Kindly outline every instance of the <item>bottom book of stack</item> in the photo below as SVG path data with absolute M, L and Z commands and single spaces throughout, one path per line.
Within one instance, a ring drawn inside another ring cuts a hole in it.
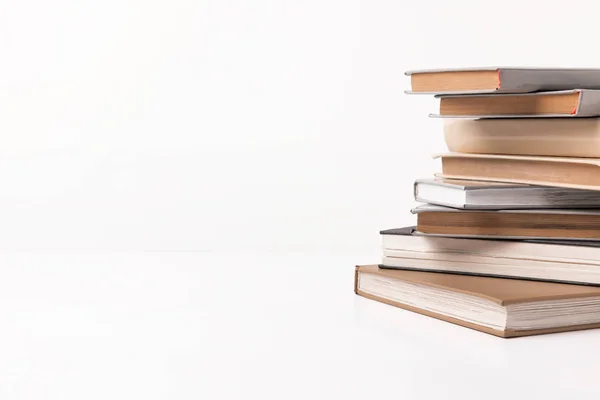
M 600 327 L 600 287 L 522 280 L 418 271 L 385 269 L 376 265 L 356 266 L 354 288 L 356 294 L 374 300 L 494 335 L 505 338 L 594 328 Z

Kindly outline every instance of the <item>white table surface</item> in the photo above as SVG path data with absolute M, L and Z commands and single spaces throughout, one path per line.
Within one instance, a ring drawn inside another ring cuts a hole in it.
M 515 399 L 519 398 L 596 399 L 600 397 L 600 330 L 504 340 L 357 297 L 352 290 L 353 264 L 372 261 L 361 255 L 307 254 L 294 253 L 237 255 L 202 253 L 124 253 L 116 254 L 5 254 L 0 256 L 0 399 L 256 399 L 446 399 Z

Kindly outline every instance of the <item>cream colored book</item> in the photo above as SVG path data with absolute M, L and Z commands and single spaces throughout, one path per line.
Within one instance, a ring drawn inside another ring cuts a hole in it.
M 577 242 L 568 246 L 565 242 L 548 241 L 543 243 L 519 240 L 494 240 L 447 237 L 417 233 L 414 227 L 406 227 L 381 231 L 382 239 L 382 253 L 381 268 L 388 268 L 464 274 L 469 275 L 503 277 L 567 283 L 588 284 L 600 286 L 600 244 L 593 242 Z
M 442 159 L 442 174 L 437 177 L 465 180 L 477 180 L 499 182 L 520 183 L 536 185 L 572 188 L 579 189 L 600 190 L 600 159 L 592 158 L 554 157 L 475 154 L 459 153 L 450 153 L 436 156 Z
M 446 143 L 449 151 L 461 153 L 494 154 L 570 157 L 595 157 L 600 158 L 600 118 L 546 118 L 524 119 L 445 119 L 443 125 L 443 129 Z
M 598 268 L 597 275 L 600 282 L 600 243 L 589 241 L 569 241 L 532 239 L 518 240 L 504 240 L 470 239 L 418 233 L 415 226 L 391 229 L 381 231 L 382 241 L 382 250 L 387 251 L 409 251 L 423 253 L 448 253 L 468 255 L 486 258 L 513 260 L 528 260 L 567 264 L 571 263 L 591 265 Z
M 477 68 L 461 68 L 416 70 L 405 72 L 411 79 L 411 90 L 406 93 L 447 94 L 482 93 L 521 93 L 541 91 L 550 91 L 576 89 L 600 89 L 600 69 L 570 68 L 535 68 L 513 67 L 481 67 Z

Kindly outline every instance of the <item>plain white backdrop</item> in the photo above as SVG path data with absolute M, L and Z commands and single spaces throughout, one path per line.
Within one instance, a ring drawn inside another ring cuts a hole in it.
M 412 223 L 411 183 L 438 170 L 430 154 L 445 150 L 439 122 L 426 118 L 438 105 L 432 98 L 402 94 L 410 82 L 403 72 L 415 68 L 488 65 L 599 66 L 600 57 L 595 49 L 596 17 L 585 1 L 562 2 L 556 1 L 353 1 L 183 0 L 55 1 L 25 0 L 4 5 L 0 18 L 0 110 L 0 250 L 194 250 L 287 251 L 360 249 L 378 254 L 378 230 Z
M 235 0 L 24 0 L 3 4 L 0 14 L 0 368 L 0 399 L 312 399 L 419 399 L 598 398 L 599 331 L 576 332 L 507 341 L 357 297 L 352 291 L 353 264 L 378 262 L 380 254 L 379 230 L 412 224 L 412 185 L 415 178 L 431 176 L 439 168 L 430 154 L 445 151 L 440 122 L 426 118 L 438 105 L 432 97 L 404 95 L 410 81 L 402 74 L 408 69 L 491 65 L 600 67 L 596 43 L 598 18 L 590 0 L 564 1 Z

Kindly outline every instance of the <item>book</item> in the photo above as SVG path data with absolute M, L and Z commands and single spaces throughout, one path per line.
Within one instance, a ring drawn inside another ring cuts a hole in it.
M 525 68 L 503 67 L 482 67 L 480 68 L 465 68 L 418 70 L 409 71 L 405 73 L 411 80 L 411 90 L 406 93 L 422 93 L 437 94 L 450 93 L 454 94 L 473 93 L 520 93 L 542 91 L 577 89 L 600 89 L 600 69 L 564 68 Z
M 382 253 L 381 268 L 401 269 L 474 275 L 593 285 L 600 286 L 600 242 L 584 242 L 569 246 L 550 241 L 544 243 L 510 240 L 484 240 L 415 235 L 413 227 L 381 231 L 382 239 Z
M 357 295 L 438 319 L 504 338 L 595 328 L 600 327 L 600 288 L 587 286 L 508 279 L 414 271 L 382 269 L 374 265 L 355 267 L 354 290 Z
M 442 160 L 442 174 L 438 174 L 438 177 L 465 180 L 475 180 L 514 183 L 593 190 L 600 190 L 600 159 L 584 158 L 525 156 L 471 154 L 463 153 L 451 153 L 433 156 Z
M 492 240 L 472 238 L 468 239 L 455 238 L 447 235 L 425 234 L 418 232 L 416 226 L 406 227 L 380 231 L 382 238 L 382 245 L 384 249 L 401 250 L 409 247 L 416 251 L 430 252 L 437 251 L 454 251 L 489 257 L 504 257 L 520 259 L 524 258 L 549 261 L 600 264 L 600 242 L 588 241 L 526 238 L 516 240 Z
M 382 245 L 383 250 L 405 250 L 409 248 L 413 251 L 430 252 L 449 252 L 453 251 L 487 257 L 499 257 L 519 259 L 528 259 L 546 261 L 600 265 L 600 241 L 578 240 L 565 240 L 549 238 L 520 238 L 516 239 L 508 238 L 489 238 L 467 237 L 444 234 L 430 234 L 419 232 L 415 226 L 384 230 L 380 232 L 383 238 Z
M 600 241 L 600 210 L 582 210 L 560 209 L 530 210 L 464 210 L 432 205 L 422 205 L 410 211 L 417 215 L 417 231 L 424 233 L 459 236 L 465 237 L 508 238 L 514 239 L 533 238 L 569 240 L 570 239 Z
M 600 191 L 574 189 L 493 182 L 460 180 L 438 178 L 436 179 L 419 179 L 414 184 L 414 196 L 416 201 L 462 209 L 533 209 L 562 208 L 600 208 Z
M 491 119 L 444 119 L 443 124 L 444 137 L 449 151 L 461 153 L 496 154 L 541 156 L 576 157 L 593 157 L 600 158 L 600 118 L 525 118 Z
M 501 118 L 550 117 L 587 117 L 600 115 L 600 90 L 576 90 L 512 94 L 449 95 L 437 96 L 440 100 L 439 115 L 432 114 L 433 117 L 476 118 L 491 117 Z

